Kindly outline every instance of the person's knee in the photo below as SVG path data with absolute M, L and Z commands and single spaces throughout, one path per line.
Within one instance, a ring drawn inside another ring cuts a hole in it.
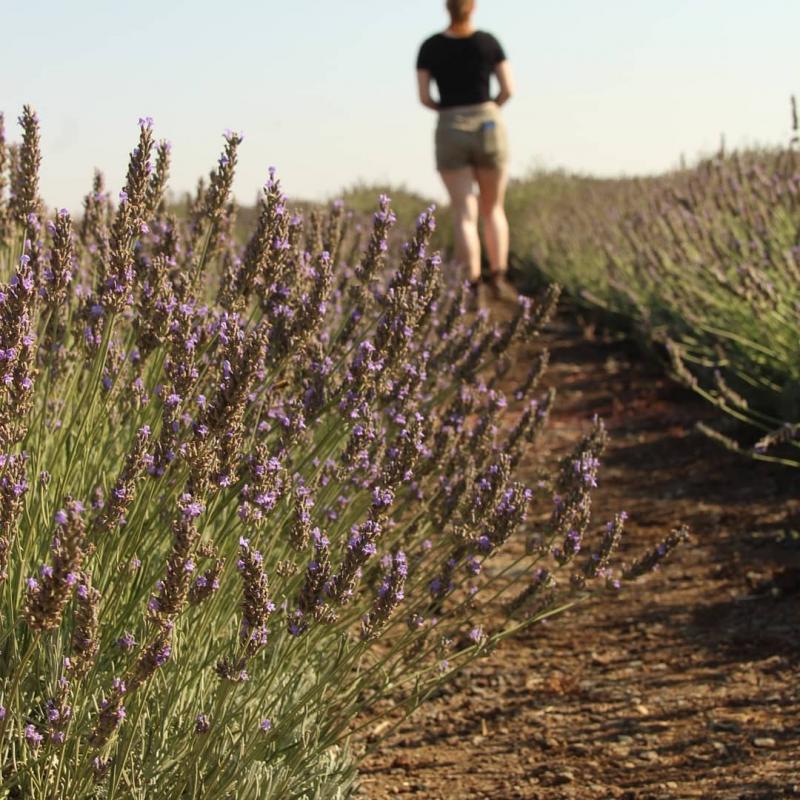
M 485 220 L 490 220 L 501 215 L 503 210 L 499 203 L 493 198 L 481 198 L 478 203 L 480 216 Z
M 476 203 L 472 202 L 467 202 L 453 207 L 453 211 L 455 215 L 458 224 L 473 224 L 477 222 L 478 214 L 478 208 Z

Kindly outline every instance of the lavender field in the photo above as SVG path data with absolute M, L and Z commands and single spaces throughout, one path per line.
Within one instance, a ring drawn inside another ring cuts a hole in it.
M 776 460 L 797 468 L 800 436 L 800 222 L 800 156 L 797 149 L 797 111 L 792 101 L 793 138 L 784 149 L 720 153 L 689 168 L 652 178 L 604 180 L 549 173 L 513 184 L 510 200 L 521 270 L 542 280 L 558 280 L 580 306 L 602 316 L 607 324 L 630 332 L 671 362 L 671 373 L 738 424 L 703 425 L 703 430 L 725 446 L 759 459 Z
M 4 377 L 0 406 L 0 573 L 4 621 L 0 646 L 0 797 L 97 798 L 346 797 L 355 786 L 364 737 L 387 713 L 396 725 L 474 659 L 490 655 L 504 639 L 591 596 L 608 596 L 656 567 L 687 534 L 681 529 L 622 564 L 617 558 L 625 514 L 593 521 L 590 502 L 607 436 L 600 421 L 573 442 L 570 454 L 524 483 L 517 474 L 547 423 L 555 393 L 539 387 L 547 356 L 535 357 L 510 393 L 499 389 L 517 343 L 532 343 L 556 309 L 555 286 L 500 320 L 490 313 L 465 314 L 461 287 L 446 285 L 441 257 L 428 246 L 436 225 L 433 210 L 422 209 L 399 247 L 390 233 L 396 221 L 389 197 L 375 198 L 375 211 L 364 219 L 339 204 L 297 213 L 270 168 L 257 216 L 246 237 L 234 235 L 237 208 L 229 194 L 242 136 L 227 131 L 215 169 L 186 210 L 166 205 L 171 146 L 156 139 L 153 120 L 141 118 L 123 189 L 111 193 L 98 174 L 80 210 L 46 208 L 38 195 L 39 120 L 26 106 L 17 131 L 0 137 L 0 350 Z

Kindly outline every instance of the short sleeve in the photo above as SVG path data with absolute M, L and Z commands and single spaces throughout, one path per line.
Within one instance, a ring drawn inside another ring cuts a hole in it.
M 432 44 L 430 40 L 426 40 L 420 47 L 417 59 L 416 66 L 418 70 L 425 69 L 423 70 L 432 70 Z
M 490 34 L 490 38 L 488 52 L 491 66 L 493 67 L 505 60 L 507 57 L 503 48 L 499 41 L 495 37 Z

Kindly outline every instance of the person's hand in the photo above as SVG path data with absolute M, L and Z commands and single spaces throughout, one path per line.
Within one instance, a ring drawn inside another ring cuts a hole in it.
M 432 77 L 429 70 L 419 69 L 417 71 L 419 99 L 422 105 L 435 111 L 440 110 L 440 104 L 431 97 L 430 88 Z
M 497 64 L 494 71 L 500 86 L 500 90 L 494 101 L 499 107 L 503 105 L 514 95 L 514 83 L 509 61 L 505 60 Z

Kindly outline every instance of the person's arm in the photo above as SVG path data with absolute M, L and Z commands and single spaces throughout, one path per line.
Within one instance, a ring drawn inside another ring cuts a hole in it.
M 514 94 L 515 88 L 510 66 L 509 61 L 505 58 L 496 65 L 494 71 L 499 83 L 500 90 L 495 99 L 495 103 L 499 106 L 504 105 Z
M 430 71 L 426 69 L 417 69 L 419 101 L 426 107 L 438 111 L 440 105 L 431 97 L 430 88 L 432 76 Z

